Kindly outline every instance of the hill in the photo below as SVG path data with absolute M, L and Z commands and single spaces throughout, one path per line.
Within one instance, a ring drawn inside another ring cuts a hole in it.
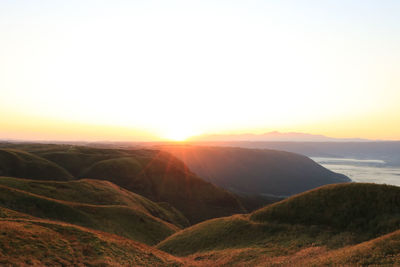
M 146 198 L 117 186 L 111 182 L 99 180 L 85 179 L 74 181 L 63 182 L 53 181 L 43 181 L 5 177 L 0 177 L 0 185 L 6 186 L 49 198 L 70 202 L 75 202 L 83 204 L 126 206 L 131 208 L 148 214 L 175 225 L 181 228 L 189 225 L 188 220 L 177 210 L 166 203 L 155 203 Z
M 372 240 L 355 245 L 332 250 L 322 246 L 313 246 L 305 248 L 293 253 L 284 253 L 271 249 L 271 246 L 264 248 L 248 248 L 220 250 L 194 254 L 186 258 L 189 262 L 195 262 L 197 266 L 294 266 L 398 266 L 400 263 L 400 230 L 394 232 Z
M 371 184 L 341 184 L 339 185 L 328 185 L 290 198 L 258 210 L 248 215 L 238 215 L 210 220 L 180 231 L 169 237 L 157 246 L 161 249 L 175 255 L 184 255 L 215 250 L 246 248 L 269 248 L 271 254 L 275 255 L 292 254 L 302 249 L 314 246 L 325 246 L 331 249 L 360 243 L 400 229 L 400 187 Z
M 140 243 L 121 237 L 68 224 L 44 220 L 32 219 L 20 219 L 0 218 L 0 265 L 5 266 L 178 266 L 182 265 L 182 261 L 179 259 L 150 247 Z
M 32 154 L 18 150 L 12 149 L 0 149 L 0 176 L 10 176 L 15 177 L 36 179 L 49 180 L 72 180 L 72 175 L 67 171 L 58 165 L 50 161 Z
M 235 141 L 213 142 L 198 142 L 199 145 L 234 147 L 238 147 L 256 149 L 269 149 L 286 151 L 301 154 L 310 157 L 324 157 L 362 159 L 368 159 L 383 160 L 387 166 L 394 167 L 400 166 L 400 141 L 377 141 L 357 142 L 349 140 L 345 142 L 331 142 L 321 141 L 317 142 L 285 141 Z
M 194 174 L 180 161 L 166 153 L 159 153 L 151 158 L 120 158 L 101 161 L 88 168 L 81 176 L 86 177 L 109 180 L 127 189 L 145 196 L 154 201 L 168 202 L 179 210 L 193 223 L 208 219 L 236 213 L 240 213 L 245 212 L 238 200 L 234 195 L 211 184 L 202 180 Z
M 348 182 L 351 180 L 344 175 L 335 173 L 321 166 L 307 157 L 297 154 L 282 151 L 259 149 L 251 149 L 227 147 L 215 147 L 193 146 L 163 146 L 162 149 L 172 154 L 180 159 L 195 173 L 206 180 L 216 185 L 234 192 L 250 194 L 258 194 L 278 196 L 287 196 L 306 191 L 323 185 L 337 183 Z
M 143 243 L 152 245 L 156 243 L 177 231 L 180 228 L 152 215 L 151 212 L 155 213 L 161 218 L 169 215 L 171 211 L 166 210 L 154 203 L 139 196 L 129 195 L 131 202 L 126 205 L 98 205 L 81 203 L 56 199 L 17 189 L 19 187 L 46 195 L 52 195 L 57 198 L 62 198 L 70 200 L 74 195 L 68 193 L 66 188 L 72 185 L 65 182 L 31 182 L 27 180 L 21 180 L 14 178 L 0 178 L 0 206 L 13 211 L 26 214 L 35 217 L 74 224 L 90 228 L 120 235 Z M 102 190 L 105 186 L 96 186 L 95 183 L 93 187 L 87 190 L 80 188 L 80 192 L 86 199 L 107 194 L 91 193 L 96 190 Z M 115 197 L 123 200 L 124 195 Z M 2 184 L 7 184 L 15 188 L 6 186 Z M 175 217 L 172 215 L 172 222 Z M 89 183 L 87 181 L 79 183 Z M 118 194 L 118 190 L 113 191 Z
M 73 179 L 90 178 L 110 181 L 119 186 L 150 199 L 155 202 L 164 202 L 168 203 L 181 212 L 193 223 L 216 217 L 231 215 L 237 213 L 242 213 L 246 211 L 235 195 L 203 180 L 190 171 L 184 163 L 168 153 L 156 150 L 142 149 L 131 150 L 117 149 L 105 149 L 67 145 L 25 144 L 3 144 L 4 149 L 24 150 L 25 153 L 52 163 L 67 171 Z M 53 179 L 61 179 L 59 176 Z

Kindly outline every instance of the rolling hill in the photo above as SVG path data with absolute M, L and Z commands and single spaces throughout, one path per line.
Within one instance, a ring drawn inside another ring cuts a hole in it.
M 167 252 L 180 256 L 215 250 L 253 248 L 269 248 L 271 255 L 292 254 L 302 249 L 314 246 L 323 246 L 333 249 L 360 243 L 400 229 L 400 187 L 371 184 L 350 184 L 329 185 L 300 194 L 258 210 L 248 215 L 238 215 L 210 220 L 182 230 L 169 237 L 157 246 Z
M 316 163 L 307 157 L 297 154 L 282 151 L 259 149 L 251 149 L 228 147 L 212 147 L 184 145 L 180 146 L 163 146 L 162 149 L 169 152 L 183 161 L 191 170 L 204 179 L 216 185 L 237 193 L 268 195 L 279 196 L 288 196 L 306 191 L 323 185 L 337 183 L 348 182 L 351 180 L 342 174 L 335 173 L 327 169 Z
M 32 218 L 31 219 L 21 218 L 17 219 L 7 218 L 0 218 L 0 265 L 5 266 L 182 266 L 182 260 L 140 243 L 118 236 L 96 231 L 70 224 Z
M 297 252 L 288 253 L 284 250 L 281 252 L 271 246 L 263 248 L 248 248 L 234 249 L 218 250 L 202 253 L 197 253 L 185 258 L 188 262 L 195 262 L 194 266 L 290 266 L 396 266 L 400 265 L 400 230 L 359 244 L 336 249 L 328 249 L 322 246 L 313 246 L 298 250 Z
M 43 181 L 5 177 L 0 177 L 0 185 L 2 185 L 49 198 L 69 202 L 77 202 L 83 204 L 87 204 L 107 206 L 126 206 L 131 208 L 148 214 L 175 225 L 181 228 L 188 226 L 189 222 L 179 211 L 166 203 L 155 203 L 139 195 L 124 189 L 110 182 L 100 180 L 84 179 L 73 181 L 64 182 L 52 181 Z
M 328 185 L 299 194 L 259 209 L 249 214 L 237 214 L 228 208 L 237 205 L 239 212 L 243 213 L 241 202 L 254 208 L 269 197 L 249 194 L 234 195 L 200 179 L 182 161 L 168 153 L 156 150 L 142 149 L 137 150 L 105 149 L 60 145 L 21 144 L 2 148 L 3 165 L 2 170 L 16 171 L 9 167 L 7 158 L 16 159 L 26 168 L 17 175 L 28 174 L 31 169 L 36 174 L 33 179 L 0 176 L 0 265 L 141 266 L 304 266 L 361 265 L 400 265 L 400 187 L 385 185 L 349 183 Z M 212 151 L 230 159 L 233 148 L 229 148 L 227 153 L 224 149 Z M 278 152 L 288 163 L 292 162 L 292 153 Z M 236 152 L 253 158 L 259 151 L 245 151 Z M 53 181 L 45 176 L 47 169 L 59 176 Z M 289 166 L 297 167 L 298 157 Z M 204 218 L 220 217 L 205 221 Z M 32 167 L 37 163 L 41 168 Z M 197 221 L 203 222 L 188 226 Z
M 53 162 L 29 153 L 18 150 L 12 149 L 0 149 L 0 176 L 10 176 L 15 177 L 36 179 L 49 180 L 62 180 L 60 181 L 70 180 L 74 177 L 67 171 L 58 165 Z
M 142 149 L 133 150 L 115 149 L 105 149 L 65 145 L 27 144 L 3 144 L 3 150 L 12 150 L 25 155 L 48 162 L 66 172 L 70 179 L 76 179 L 89 178 L 109 181 L 130 191 L 141 195 L 155 202 L 164 202 L 179 210 L 192 224 L 206 219 L 246 212 L 243 206 L 235 195 L 203 180 L 190 171 L 184 163 L 168 153 L 156 150 Z M 46 168 L 41 168 L 39 177 L 48 176 Z M 53 180 L 65 180 L 64 175 L 54 176 Z M 10 176 L 27 178 L 28 177 L 12 173 Z M 36 175 L 30 178 L 36 180 Z M 5 159 L 5 165 L 9 166 Z
M 39 218 L 69 223 L 120 235 L 146 244 L 152 245 L 177 231 L 182 215 L 163 208 L 140 196 L 120 190 L 110 183 L 100 183 L 91 181 L 65 182 L 31 181 L 12 178 L 0 177 L 0 206 L 4 208 Z M 96 204 L 86 204 L 89 202 L 98 203 L 97 197 L 115 194 L 109 203 Z M 69 195 L 70 189 L 80 187 L 77 191 L 82 197 L 76 197 L 76 193 Z M 161 219 L 163 218 L 173 222 L 178 218 L 177 226 Z M 22 188 L 26 191 L 16 188 Z

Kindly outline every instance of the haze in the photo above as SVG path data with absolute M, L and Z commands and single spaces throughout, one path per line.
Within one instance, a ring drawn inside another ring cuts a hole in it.
M 0 1 L 0 138 L 70 140 L 137 140 L 184 139 L 193 135 L 219 133 L 261 133 L 269 131 L 291 131 L 325 135 L 333 137 L 354 137 L 376 139 L 400 139 L 400 74 L 400 2 L 395 1 L 149 1 Z

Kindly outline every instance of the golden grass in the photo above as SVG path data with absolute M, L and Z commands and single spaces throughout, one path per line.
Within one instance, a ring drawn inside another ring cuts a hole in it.
M 0 265 L 5 266 L 92 266 L 181 266 L 184 261 L 177 258 L 140 243 L 118 236 L 64 223 L 58 223 L 46 220 L 8 219 L 0 219 Z

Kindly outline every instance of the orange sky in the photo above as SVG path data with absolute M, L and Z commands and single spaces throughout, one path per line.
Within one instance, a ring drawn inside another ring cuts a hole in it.
M 336 137 L 400 140 L 400 17 L 400 5 L 396 0 L 379 4 L 370 2 L 336 1 L 317 3 L 247 1 L 231 3 L 224 1 L 167 1 L 128 2 L 124 1 L 103 2 L 89 1 L 70 1 L 64 5 L 57 3 L 0 3 L 0 135 L 2 139 L 67 140 L 134 140 L 184 139 L 191 136 L 207 133 L 262 133 L 271 131 L 312 133 Z

